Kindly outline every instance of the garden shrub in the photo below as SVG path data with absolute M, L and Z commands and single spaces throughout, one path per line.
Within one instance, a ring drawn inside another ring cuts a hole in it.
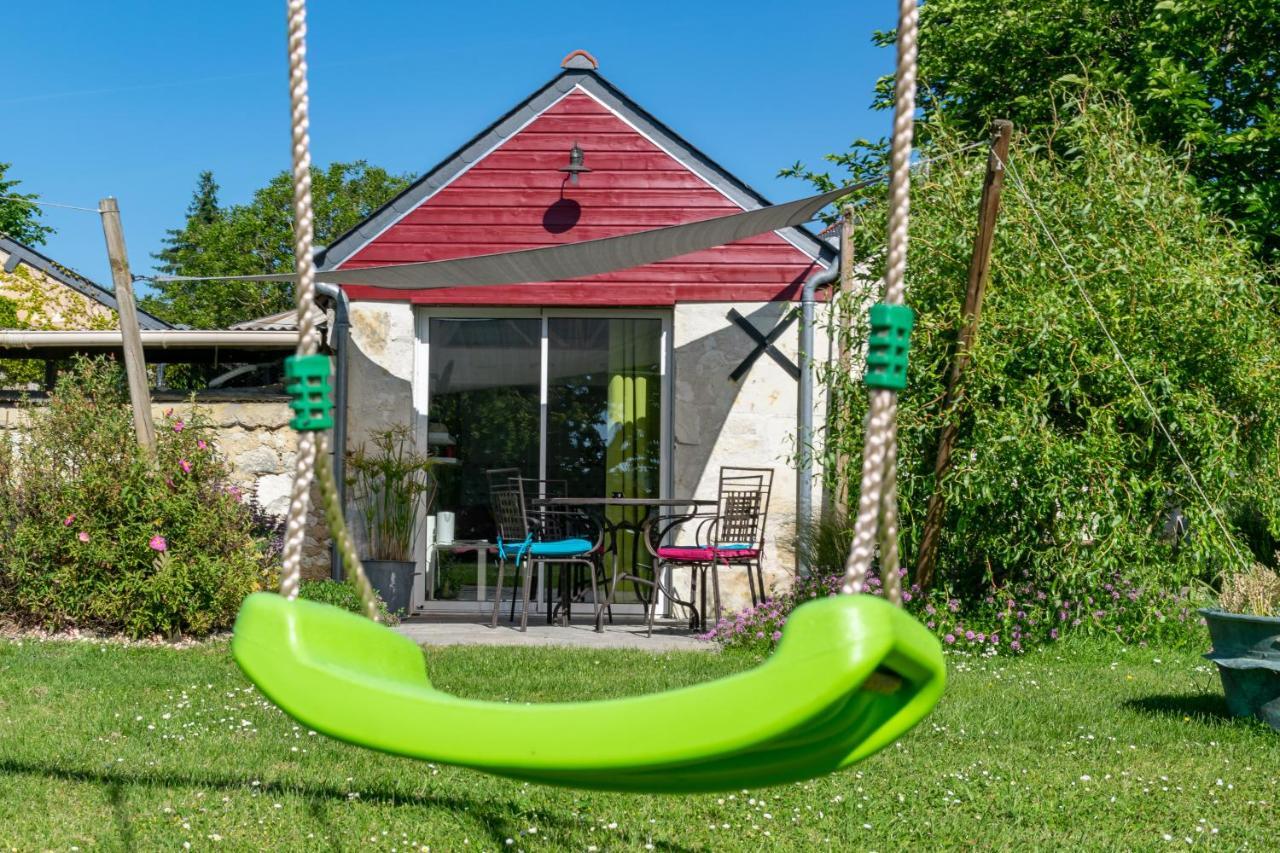
M 1280 528 L 1280 344 L 1276 282 L 1227 223 L 1206 210 L 1178 160 L 1141 141 L 1125 105 L 1082 101 L 1046 136 L 1014 138 L 978 343 L 963 380 L 958 442 L 942 489 L 947 503 L 936 576 L 950 597 L 981 604 L 997 590 L 1030 589 L 1062 602 L 1101 598 L 1108 589 L 1177 591 L 1257 561 L 1273 565 Z M 900 495 L 904 565 L 913 564 L 931 491 L 943 391 L 961 315 L 985 155 L 975 152 L 935 162 L 914 176 L 907 299 L 917 313 L 907 390 L 899 403 Z M 825 378 L 836 408 L 824 439 L 829 476 L 838 452 L 860 459 L 867 394 L 855 378 L 831 369 Z M 1037 217 L 1044 221 L 1223 520 L 1211 514 L 1092 314 Z M 883 266 L 883 190 L 866 198 L 857 239 L 869 282 Z M 855 292 L 841 307 L 854 315 L 848 345 L 858 353 L 865 337 L 865 303 L 876 294 Z M 933 154 L 964 145 L 941 121 L 933 130 Z M 1172 528 L 1176 510 L 1190 525 L 1184 537 Z
M 913 584 L 903 590 L 903 606 L 938 636 L 946 646 L 985 654 L 1018 653 L 1040 644 L 1056 641 L 1071 633 L 1114 638 L 1129 644 L 1155 644 L 1192 649 L 1202 648 L 1205 638 L 1196 609 L 1203 601 L 1202 589 L 1186 587 L 1170 589 L 1165 583 L 1145 584 L 1123 574 L 1101 579 L 1097 587 L 1070 593 L 1026 580 L 1005 584 L 992 584 L 979 593 L 960 596 L 943 587 L 925 591 Z M 726 646 L 762 654 L 773 649 L 791 612 L 807 600 L 839 594 L 844 578 L 843 561 L 852 537 L 849 524 L 826 518 L 806 540 L 808 563 L 816 569 L 811 575 L 798 579 L 790 589 L 720 621 L 702 637 Z M 883 595 L 880 576 L 874 571 L 868 576 L 868 593 Z
M 54 628 L 73 627 L 125 633 L 131 636 L 203 634 L 229 626 L 244 596 L 271 581 L 271 562 L 253 534 L 253 520 L 237 489 L 228 485 L 228 469 L 216 453 L 211 426 L 198 411 L 184 421 L 169 411 L 157 426 L 157 450 L 153 460 L 137 447 L 120 370 L 107 360 L 78 359 L 71 371 L 61 377 L 45 408 L 32 408 L 28 435 L 5 446 L 0 463 L 0 612 L 16 621 Z
M 337 607 L 353 613 L 364 615 L 364 610 L 358 591 L 350 581 L 342 581 L 326 579 L 302 580 L 298 593 L 300 598 Z M 378 597 L 378 610 L 381 621 L 385 624 L 393 625 L 398 623 L 398 617 L 388 611 L 384 602 Z

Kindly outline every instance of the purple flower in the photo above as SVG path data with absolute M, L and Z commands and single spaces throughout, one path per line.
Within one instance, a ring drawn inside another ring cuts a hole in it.
M 185 459 L 180 459 L 178 464 L 181 470 L 186 474 L 190 474 L 192 467 L 190 463 Z
M 998 644 L 999 640 L 999 634 L 994 633 L 989 637 L 990 641 L 992 645 Z
M 179 433 L 183 431 L 185 427 L 184 422 L 180 419 L 175 421 L 173 425 L 173 430 L 175 433 Z
M 197 439 L 197 445 L 198 449 L 203 450 L 207 449 L 207 443 L 202 439 Z
M 945 635 L 944 640 L 947 644 L 953 644 L 956 642 L 956 638 L 953 634 L 949 633 Z
M 1011 641 L 1010 646 L 1011 650 L 1016 651 L 1021 651 L 1021 645 L 1019 641 L 1015 639 Z
M 1058 630 L 1054 627 L 1050 632 L 1050 639 L 1055 641 L 1058 637 Z
M 167 550 L 167 540 L 161 535 L 156 533 L 149 542 L 149 548 L 158 552 L 163 552 Z
M 75 521 L 76 515 L 73 513 L 65 518 L 63 522 L 64 526 L 69 526 Z
M 968 630 L 970 631 L 966 631 L 964 635 L 966 640 L 973 641 L 976 635 L 972 630 Z
M 771 634 L 772 638 L 775 642 L 780 640 L 782 636 L 782 631 L 776 630 Z
M 982 644 L 985 640 L 985 636 L 983 632 L 978 632 L 975 636 L 975 641 Z
M 77 537 L 81 543 L 86 543 L 90 541 L 90 534 L 85 531 L 80 531 Z

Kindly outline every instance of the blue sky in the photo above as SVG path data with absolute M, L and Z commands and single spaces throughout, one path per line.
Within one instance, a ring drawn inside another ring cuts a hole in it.
M 779 169 L 799 159 L 811 165 L 857 138 L 887 134 L 890 116 L 869 110 L 874 80 L 892 69 L 893 51 L 871 46 L 870 34 L 894 25 L 894 3 L 837 3 L 799 7 L 777 2 L 486 2 L 438 4 L 405 0 L 311 0 L 309 6 L 313 158 L 319 163 L 362 158 L 396 172 L 421 174 L 558 72 L 562 56 L 579 47 L 594 53 L 605 76 L 644 107 L 775 202 L 800 197 L 806 186 L 774 177 Z M 5 116 L 0 161 L 13 163 L 9 174 L 45 200 L 93 207 L 106 194 L 119 198 L 132 266 L 146 274 L 166 230 L 180 225 L 199 171 L 213 169 L 224 204 L 242 202 L 289 162 L 283 3 L 272 0 L 228 0 L 216 3 L 42 1 L 14 7 L 1 60 L 0 108 Z M 45 208 L 44 222 L 58 229 L 42 251 L 100 282 L 110 282 L 99 222 L 93 214 Z

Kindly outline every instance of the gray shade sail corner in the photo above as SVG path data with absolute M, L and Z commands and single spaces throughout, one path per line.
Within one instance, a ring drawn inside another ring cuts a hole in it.
M 823 208 L 865 184 L 851 186 L 781 204 L 688 223 L 575 243 L 438 261 L 317 271 L 316 281 L 404 290 L 420 290 L 569 280 L 638 267 L 795 226 L 813 219 Z M 228 277 L 216 280 L 256 281 L 293 281 L 294 273 Z M 156 280 L 194 280 L 186 277 L 160 277 Z

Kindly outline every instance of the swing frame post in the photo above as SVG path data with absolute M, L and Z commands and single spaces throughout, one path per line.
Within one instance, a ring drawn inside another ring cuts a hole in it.
M 979 207 L 978 226 L 968 272 L 967 290 L 962 315 L 965 321 L 958 335 L 953 360 L 947 381 L 941 411 L 943 421 L 934 468 L 935 484 L 928 503 L 914 575 L 916 583 L 923 589 L 929 589 L 933 584 L 945 508 L 942 481 L 949 469 L 958 433 L 957 415 L 962 396 L 960 381 L 977 341 L 982 304 L 990 274 L 993 243 L 1013 126 L 1009 120 L 999 119 L 992 122 L 990 148 Z
M 129 266 L 117 199 L 112 196 L 100 200 L 99 207 L 117 304 L 124 362 L 128 383 L 134 426 L 138 444 L 149 453 L 153 453 L 156 446 L 155 429 L 151 414 L 149 390 L 145 360 L 132 285 L 132 275 Z

